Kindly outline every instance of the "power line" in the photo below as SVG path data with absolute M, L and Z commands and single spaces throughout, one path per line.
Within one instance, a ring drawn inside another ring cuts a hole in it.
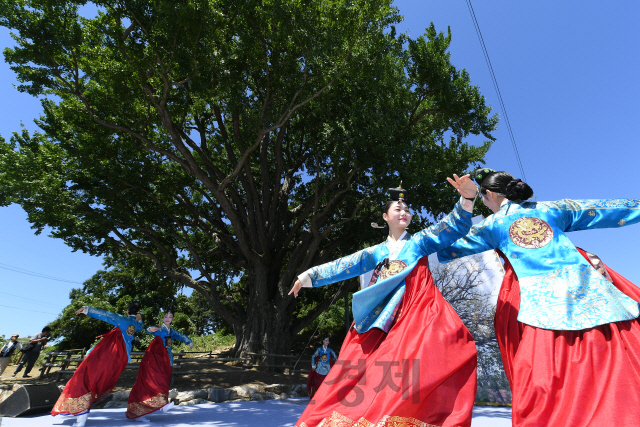
M 0 269 L 4 269 L 10 271 L 23 274 L 45 279 L 52 280 L 69 283 L 83 285 L 83 283 L 78 282 L 47 275 L 40 273 L 35 272 L 6 264 L 0 262 Z
M 47 314 L 58 315 L 59 313 L 44 312 L 42 311 L 35 310 L 28 308 L 17 307 L 5 305 L 0 304 L 0 307 L 12 308 L 14 309 L 23 310 L 27 311 L 40 313 Z
M 44 305 L 51 306 L 51 303 L 49 302 L 45 302 L 26 297 L 24 297 L 17 295 L 12 294 L 5 292 L 1 292 L 0 290 L 0 294 L 2 294 L 10 296 L 10 297 L 22 299 L 33 303 L 43 304 Z
M 57 261 L 62 263 L 68 266 L 73 267 L 73 266 L 57 257 L 53 256 L 50 254 L 45 254 L 34 249 L 20 244 L 12 241 L 4 237 L 0 236 L 0 240 L 3 240 L 14 245 L 21 247 L 27 250 L 49 258 L 55 258 Z
M 492 66 L 486 46 L 483 39 L 477 19 L 470 0 L 466 0 L 482 49 L 489 69 L 492 80 L 505 120 L 507 128 L 512 144 L 516 158 L 523 180 L 526 181 L 526 178 L 513 133 L 510 124 L 507 113 Z

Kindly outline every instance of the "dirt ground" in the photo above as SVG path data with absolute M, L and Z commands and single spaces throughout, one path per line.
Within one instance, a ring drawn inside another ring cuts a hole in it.
M 306 384 L 308 371 L 302 372 L 298 371 L 293 375 L 289 375 L 287 369 L 283 372 L 270 372 L 265 368 L 258 368 L 254 367 L 250 369 L 243 368 L 230 363 L 215 362 L 208 357 L 182 358 L 181 368 L 177 370 L 171 387 L 181 391 L 211 388 L 227 388 L 235 386 L 251 384 L 267 385 L 272 384 Z M 21 378 L 23 371 L 14 378 L 11 377 L 15 369 L 15 365 L 9 365 L 0 378 L 3 388 L 17 384 L 46 384 L 56 382 L 58 368 L 52 368 L 51 372 L 40 379 L 39 365 L 34 366 L 30 374 L 32 378 L 26 379 Z M 125 369 L 113 391 L 128 390 L 133 386 L 137 373 L 137 368 L 133 369 Z M 57 384 L 64 384 L 71 378 L 71 374 L 63 374 Z M 306 368 L 310 363 L 308 357 L 301 360 L 298 367 Z

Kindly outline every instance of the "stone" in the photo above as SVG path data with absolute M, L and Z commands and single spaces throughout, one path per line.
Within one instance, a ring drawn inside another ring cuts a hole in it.
M 232 388 L 232 390 L 236 391 L 238 397 L 250 397 L 255 393 L 259 393 L 261 390 L 254 386 L 244 385 L 242 386 L 237 386 Z
M 174 388 L 169 391 L 169 400 L 175 400 L 178 394 L 178 393 L 177 389 Z
M 266 392 L 270 392 L 279 394 L 288 391 L 288 386 L 281 384 L 271 384 L 273 385 L 268 385 L 264 387 L 264 391 Z
M 127 401 L 129 397 L 130 393 L 130 391 L 129 390 L 125 390 L 123 391 L 119 391 L 114 393 L 112 400 L 115 401 Z
M 196 399 L 206 399 L 208 394 L 206 390 L 191 390 L 193 391 L 189 391 L 181 392 L 177 393 L 176 399 L 180 402 L 189 401 Z
M 120 401 L 112 400 L 108 402 L 107 402 L 105 406 L 104 407 L 105 409 L 114 408 L 126 408 L 127 406 L 127 401 Z
M 285 399 L 289 398 L 289 395 L 287 393 L 283 392 L 281 393 L 280 394 L 280 399 Z
M 296 392 L 292 392 L 294 391 L 288 393 L 288 395 L 289 398 L 296 398 L 301 396 Z
M 235 390 L 224 388 L 212 388 L 208 390 L 208 400 L 214 402 L 222 402 L 232 400 L 237 398 L 239 396 Z
M 208 403 L 207 399 L 197 398 L 192 400 L 184 401 L 177 404 L 180 406 L 195 405 L 204 403 Z

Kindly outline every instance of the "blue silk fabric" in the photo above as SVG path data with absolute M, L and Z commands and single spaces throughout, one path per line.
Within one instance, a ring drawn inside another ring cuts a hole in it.
M 600 228 L 617 228 L 640 221 L 640 199 L 574 200 L 565 199 L 553 202 L 539 202 L 505 203 L 500 210 L 472 228 L 469 234 L 438 254 L 439 260 L 444 262 L 493 249 L 500 249 L 509 259 L 518 277 L 521 291 L 518 321 L 539 328 L 555 330 L 581 330 L 613 322 L 635 319 L 640 314 L 638 304 L 620 291 L 582 257 L 567 236 L 566 232 Z
M 135 333 L 143 330 L 144 326 L 142 321 L 137 321 L 134 315 L 125 316 L 92 307 L 87 307 L 87 315 L 91 317 L 108 323 L 120 328 L 126 347 L 128 361 L 131 362 L 130 354 L 132 349 L 132 343 L 135 337 Z
M 173 366 L 174 358 L 172 350 L 172 344 L 174 340 L 181 341 L 189 345 L 193 344 L 192 340 L 185 335 L 174 329 L 170 328 L 163 324 L 162 326 L 155 326 L 161 328 L 155 332 L 151 332 L 147 327 L 146 332 L 162 339 L 170 360 L 171 366 Z
M 407 267 L 399 273 L 376 283 L 358 292 L 353 295 L 352 306 L 356 330 L 361 334 L 375 327 L 388 332 L 392 324 L 405 292 L 405 278 L 415 266 L 420 258 L 436 252 L 447 247 L 470 231 L 472 214 L 463 210 L 459 201 L 451 213 L 435 224 L 413 235 L 405 235 L 406 240 L 396 259 L 406 262 Z M 390 245 L 386 242 L 377 245 L 328 263 L 311 268 L 307 272 L 311 278 L 313 287 L 318 287 L 355 277 L 372 270 L 390 254 Z

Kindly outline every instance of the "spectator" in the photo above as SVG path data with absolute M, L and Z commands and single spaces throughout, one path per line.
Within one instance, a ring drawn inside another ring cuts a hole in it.
M 11 361 L 11 357 L 16 350 L 22 350 L 22 345 L 17 340 L 20 334 L 13 334 L 10 339 L 0 350 L 0 377 L 4 371 Z
M 22 377 L 26 379 L 30 377 L 29 373 L 36 362 L 42 349 L 48 340 L 51 328 L 47 326 L 43 328 L 42 332 L 31 337 L 30 342 L 23 350 L 23 355 L 22 359 L 18 364 L 13 376 L 14 377 L 21 371 L 23 366 L 26 365 L 25 371 Z

